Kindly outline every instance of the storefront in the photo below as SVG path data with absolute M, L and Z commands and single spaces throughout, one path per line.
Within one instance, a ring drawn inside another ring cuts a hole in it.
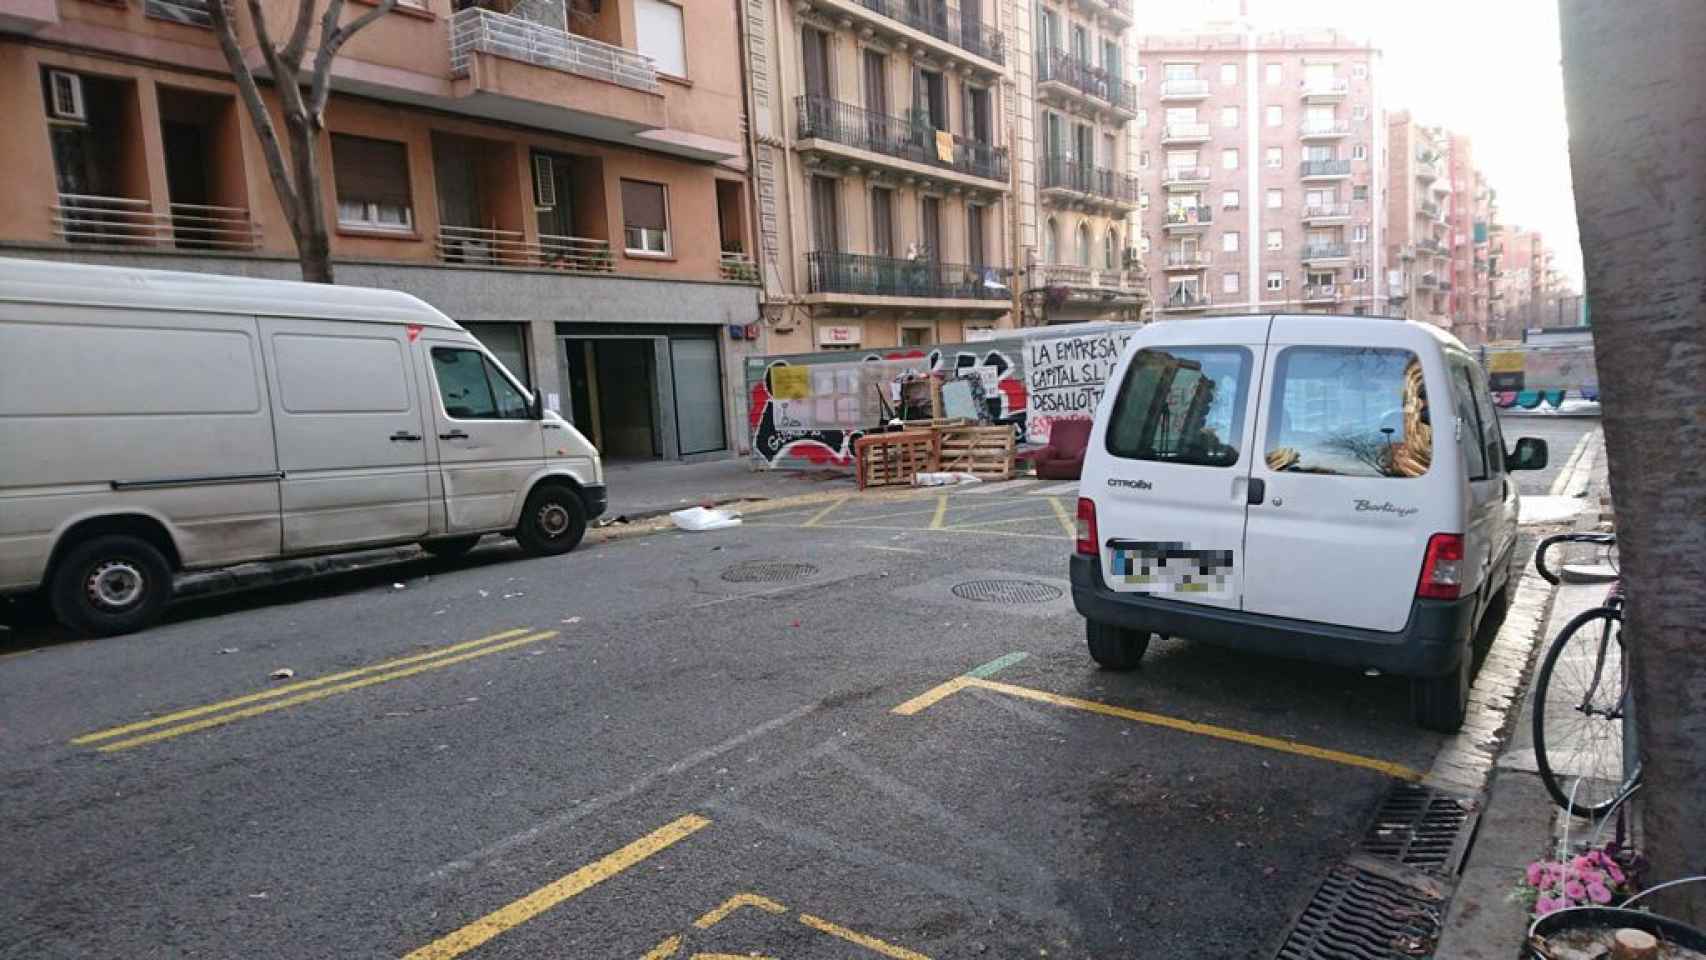
M 724 417 L 721 332 L 717 325 L 634 325 L 557 323 L 557 359 L 566 389 L 559 410 L 597 445 L 607 462 L 710 457 L 725 455 L 729 446 Z

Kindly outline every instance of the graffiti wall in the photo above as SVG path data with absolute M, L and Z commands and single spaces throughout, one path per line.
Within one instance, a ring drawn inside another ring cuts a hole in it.
M 773 468 L 851 468 L 854 441 L 883 418 L 883 399 L 893 404 L 899 380 L 929 371 L 980 378 L 988 420 L 1010 425 L 1029 442 L 1046 442 L 1052 424 L 1062 419 L 1092 417 L 1106 382 L 1131 331 L 1098 329 L 1089 332 L 1045 335 L 1046 330 L 1028 331 L 1008 338 L 927 348 L 894 348 L 749 358 L 745 368 L 753 459 Z
M 1557 407 L 1567 396 L 1596 400 L 1598 396 L 1597 372 L 1592 348 L 1590 344 L 1485 350 L 1483 360 L 1496 401 L 1502 407 L 1520 406 L 1531 409 L 1545 402 Z

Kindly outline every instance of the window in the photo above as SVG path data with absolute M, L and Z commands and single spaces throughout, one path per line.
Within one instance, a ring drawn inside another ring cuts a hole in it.
M 1353 227 L 1352 236 L 1352 241 L 1358 243 L 1367 242 L 1369 234 L 1367 224 L 1358 224 Z
M 937 130 L 949 130 L 949 124 L 945 78 L 941 72 L 930 70 L 916 70 L 914 88 L 915 108 L 927 117 L 931 127 Z
M 1222 168 L 1228 170 L 1234 170 L 1238 168 L 1239 164 L 1239 151 L 1235 148 L 1223 148 L 1222 153 Z
M 1353 119 L 1359 121 L 1365 120 L 1368 114 L 1366 105 L 1358 105 L 1353 108 Z
M 1226 253 L 1239 253 L 1241 236 L 1238 231 L 1228 231 L 1222 234 L 1222 251 Z
M 1267 147 L 1265 153 L 1265 165 L 1272 170 L 1283 167 L 1283 148 L 1277 147 Z
M 838 193 L 838 182 L 834 177 L 812 176 L 810 188 L 811 198 L 810 211 L 815 250 L 822 252 L 835 252 L 839 250 L 840 239 Z
M 889 109 L 888 86 L 888 58 L 881 52 L 874 49 L 865 49 L 862 56 L 865 109 L 877 114 L 886 115 Z
M 434 347 L 432 351 L 435 377 L 446 417 L 462 420 L 500 419 L 509 420 L 531 419 L 528 397 L 479 351 L 465 348 Z
M 1306 275 L 1306 283 L 1311 286 L 1322 287 L 1329 287 L 1334 285 L 1336 278 L 1334 274 L 1330 272 L 1308 272 Z
M 683 78 L 688 76 L 686 58 L 682 7 L 664 0 L 634 0 L 637 52 L 654 60 L 658 71 L 671 76 Z
M 1147 109 L 1139 109 L 1136 114 L 1136 124 L 1140 127 L 1146 127 L 1148 124 L 1148 113 Z
M 981 268 L 985 263 L 985 207 L 975 204 L 967 204 L 967 235 L 966 239 L 967 251 L 967 263 L 971 266 Z
M 1368 200 L 1368 185 L 1354 185 L 1352 189 L 1352 200 L 1364 201 Z
M 1283 112 L 1282 107 L 1275 105 L 1270 105 L 1265 108 L 1265 122 L 1268 127 L 1277 127 L 1282 125 L 1283 121 Z
M 1238 209 L 1240 206 L 1240 193 L 1236 190 L 1225 190 L 1222 195 L 1222 207 L 1225 209 Z
M 1265 65 L 1265 80 L 1268 85 L 1279 85 L 1282 81 L 1282 69 L 1280 64 L 1276 63 L 1269 63 Z
M 1199 165 L 1199 151 L 1192 149 L 1190 150 L 1169 150 L 1166 155 L 1167 168 L 1170 174 L 1175 174 L 1179 171 L 1186 170 L 1192 170 Z
M 931 344 L 933 340 L 933 330 L 928 327 L 902 327 L 900 331 L 900 346 L 926 346 Z
M 1283 207 L 1283 190 L 1278 188 L 1271 188 L 1267 191 L 1266 198 L 1266 207 L 1270 209 L 1277 209 Z
M 1276 229 L 1272 229 L 1266 232 L 1266 249 L 1269 251 L 1279 251 L 1283 249 L 1283 230 Z
M 1367 152 L 1366 145 L 1360 143 L 1353 146 L 1352 155 L 1352 159 L 1357 160 L 1365 160 L 1367 156 Z
M 1284 276 L 1282 271 L 1270 271 L 1266 276 L 1266 289 L 1271 292 L 1282 291 L 1284 288 Z
M 965 123 L 969 137 L 976 142 L 982 144 L 992 143 L 994 137 L 993 122 L 992 93 L 989 89 L 983 88 L 967 87 L 965 91 L 966 95 L 966 112 Z
M 1087 267 L 1091 266 L 1091 240 L 1089 226 L 1081 222 L 1075 234 L 1075 263 L 1080 266 Z
M 923 259 L 940 262 L 943 258 L 941 235 L 941 198 L 933 196 L 923 196 L 920 202 L 920 233 L 922 250 L 920 252 Z
M 1140 152 L 1139 156 L 1138 165 L 1139 169 L 1149 169 L 1151 164 L 1150 155 L 1149 151 L 1145 150 Z
M 874 187 L 871 192 L 872 224 L 872 251 L 874 255 L 884 257 L 893 257 L 895 249 L 894 238 L 893 199 L 894 195 L 892 189 L 880 187 Z
M 1145 83 L 1147 78 L 1147 65 L 1139 65 L 1136 69 L 1136 83 L 1141 84 Z
M 1407 350 L 1372 348 L 1289 347 L 1280 352 L 1275 374 L 1265 458 L 1270 469 L 1280 472 L 1363 477 L 1415 477 L 1424 474 L 1432 457 L 1432 427 L 1429 421 L 1428 402 L 1419 360 Z
M 1250 351 L 1240 347 L 1192 347 L 1188 348 L 1150 348 L 1139 351 L 1129 367 L 1110 415 L 1106 443 L 1108 453 L 1121 458 L 1230 468 L 1238 462 L 1251 363 Z
M 1479 416 L 1486 453 L 1485 458 L 1491 475 L 1497 476 L 1504 473 L 1504 445 L 1501 426 L 1491 400 L 1491 391 L 1485 376 L 1478 367 L 1472 367 L 1470 371 L 1473 377 L 1476 411 Z
M 1235 106 L 1227 106 L 1221 108 L 1220 115 L 1220 121 L 1222 126 L 1226 128 L 1236 128 L 1239 124 L 1239 108 Z
M 1052 217 L 1046 221 L 1043 233 L 1043 263 L 1052 265 L 1058 263 L 1058 248 L 1059 238 L 1057 221 Z
M 1240 292 L 1240 274 L 1236 272 L 1230 272 L 1222 274 L 1222 293 L 1235 294 Z
M 1197 79 L 1197 63 L 1165 63 L 1163 67 L 1165 81 L 1191 81 Z
M 412 230 L 412 205 L 406 149 L 404 143 L 333 133 L 332 142 L 334 177 L 338 202 L 338 221 L 344 225 L 406 232 Z
M 1146 191 L 1140 192 L 1139 199 L 1139 208 L 1146 211 L 1150 205 L 1150 198 L 1148 193 Z
M 1469 481 L 1478 481 L 1488 479 L 1487 451 L 1478 413 L 1476 409 L 1475 388 L 1466 362 L 1453 356 L 1448 358 L 1451 384 L 1458 418 L 1462 426 L 1459 435 L 1459 446 L 1464 457 Z
M 625 249 L 631 253 L 667 255 L 671 252 L 667 213 L 667 195 L 664 185 L 639 181 L 620 180 L 625 231 Z
M 1354 78 L 1360 80 L 1368 78 L 1368 65 L 1365 63 L 1355 63 L 1352 68 L 1352 73 Z
M 1224 63 L 1220 65 L 1220 82 L 1224 85 L 1231 86 L 1238 84 L 1238 66 L 1234 63 Z
M 832 77 L 833 73 L 830 63 L 829 39 L 825 32 L 806 26 L 802 31 L 804 89 L 807 97 L 826 98 L 833 95 Z
M 1151 240 L 1148 234 L 1140 234 L 1139 243 L 1139 253 L 1146 255 L 1151 251 Z
M 1111 227 L 1103 236 L 1103 259 L 1102 268 L 1106 270 L 1114 270 L 1118 268 L 1117 247 L 1117 236 Z
M 1366 266 L 1360 265 L 1352 267 L 1352 281 L 1357 283 L 1366 282 L 1367 278 L 1367 270 Z

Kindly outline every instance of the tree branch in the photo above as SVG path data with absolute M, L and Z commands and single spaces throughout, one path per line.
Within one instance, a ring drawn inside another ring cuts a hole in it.
M 331 66 L 339 49 L 356 33 L 393 10 L 397 0 L 384 0 L 348 24 L 339 26 L 337 22 L 343 6 L 343 0 L 330 0 L 321 28 L 321 44 L 317 51 L 313 70 L 309 103 L 311 116 L 318 122 L 322 116 L 330 91 L 330 78 Z
M 314 0 L 298 0 L 297 15 L 291 36 L 280 56 L 294 66 L 299 66 L 304 55 L 311 30 Z
M 256 79 L 245 61 L 224 0 L 213 0 L 207 7 L 218 41 L 260 142 L 268 173 L 295 236 L 298 230 L 300 217 L 300 195 L 287 172 L 281 143 L 275 126 L 260 93 Z

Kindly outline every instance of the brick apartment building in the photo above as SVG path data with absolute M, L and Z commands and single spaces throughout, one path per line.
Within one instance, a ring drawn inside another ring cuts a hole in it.
M 1190 35 L 1145 36 L 1140 43 L 1139 110 L 1142 242 L 1149 263 L 1157 319 L 1269 309 L 1377 314 L 1389 311 L 1384 207 L 1386 138 L 1376 49 L 1334 31 L 1266 35 L 1229 25 Z
M 758 319 L 747 182 L 737 18 L 731 5 L 657 0 L 407 0 L 359 34 L 339 54 L 321 144 L 325 206 L 339 282 L 401 289 L 422 297 L 464 324 L 614 458 L 672 458 L 724 452 L 742 435 L 734 419 L 745 330 Z M 209 24 L 204 0 L 0 0 L 0 114 L 9 135 L 0 144 L 0 254 L 287 278 L 299 277 L 294 249 L 252 129 Z M 294 14 L 294 2 L 266 0 L 275 38 Z M 260 62 L 245 6 L 232 4 L 244 46 Z

